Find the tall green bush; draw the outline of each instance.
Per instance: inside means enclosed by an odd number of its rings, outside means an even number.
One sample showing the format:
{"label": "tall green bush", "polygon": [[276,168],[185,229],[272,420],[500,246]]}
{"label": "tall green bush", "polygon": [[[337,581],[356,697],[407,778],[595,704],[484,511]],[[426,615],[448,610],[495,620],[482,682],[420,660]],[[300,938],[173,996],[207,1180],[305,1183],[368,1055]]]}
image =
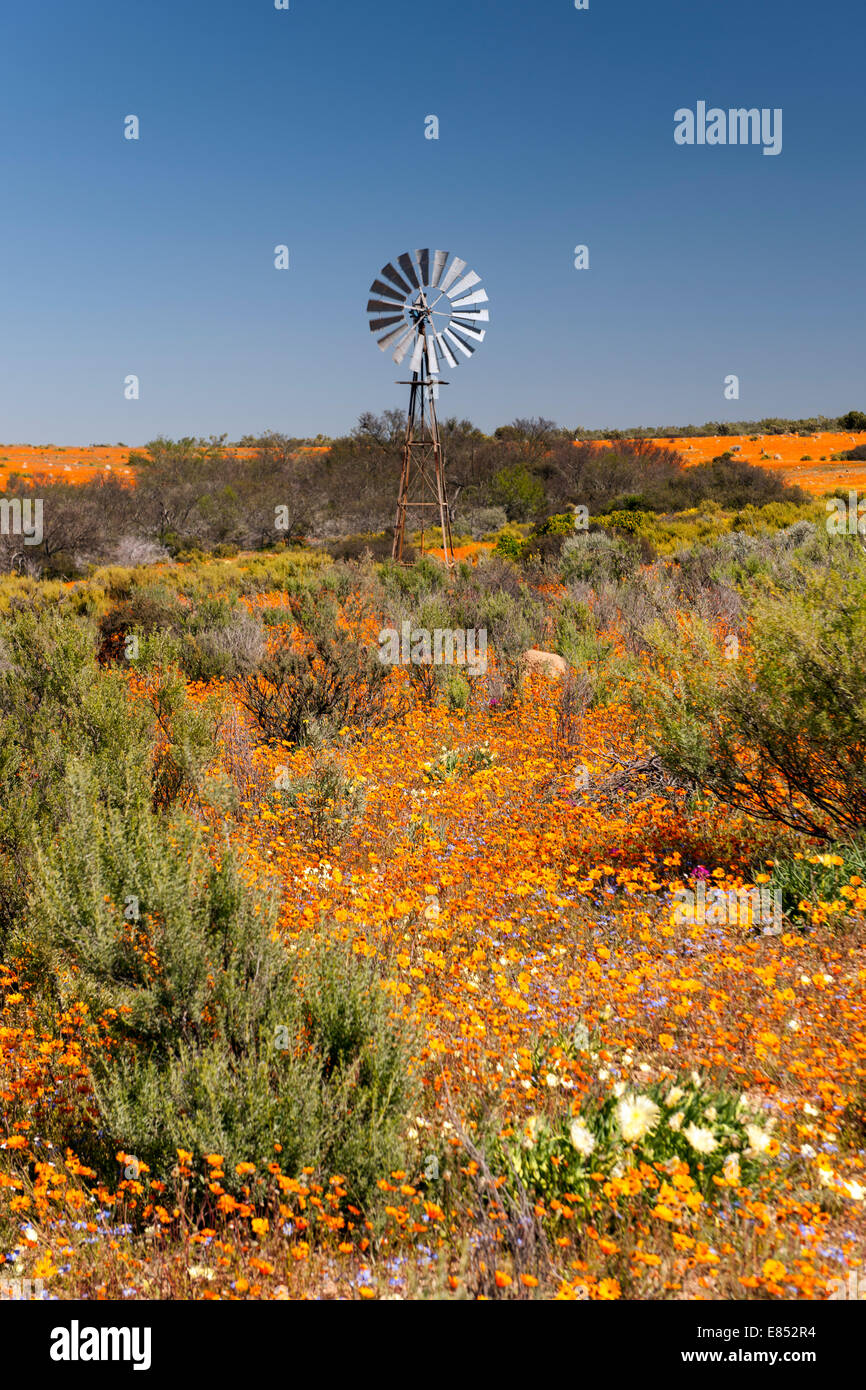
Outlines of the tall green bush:
{"label": "tall green bush", "polygon": [[115,1153],[121,1151],[148,1165],[153,1177],[168,1180],[180,1149],[225,1156],[225,1187],[238,1186],[234,1166],[243,1160],[265,1165],[281,1145],[280,1161],[289,1173],[309,1164],[323,1174],[344,1173],[354,1199],[368,1204],[377,1179],[399,1165],[413,1087],[406,1030],[391,1020],[386,999],[370,969],[337,944],[308,956],[291,955],[275,931],[277,903],[266,885],[255,884],[228,846],[209,847],[202,826],[182,812],[156,813],[146,778],[130,786],[123,805],[105,805],[96,772],[82,760],[71,764],[65,780],[66,821],[54,840],[39,847],[29,910],[29,932],[48,964],[64,1005],[80,999],[103,1024],[105,1040],[87,1058],[100,1121],[101,1141],[83,1131],[77,1142],[95,1164],[116,1174]]}
{"label": "tall green bush", "polygon": [[695,616],[668,627],[657,626],[650,638],[655,653],[652,669],[633,696],[659,754],[671,771],[700,785],[755,816],[825,840],[855,835],[866,824],[866,663],[862,660],[866,635],[866,575],[840,553],[837,572],[800,570],[797,585],[786,592],[765,588],[750,600],[746,641],[724,645],[720,632]]}
{"label": "tall green bush", "polygon": [[108,807],[123,804],[139,763],[151,757],[154,711],[144,702],[132,703],[121,674],[100,671],[95,658],[95,635],[89,625],[58,609],[35,607],[10,613],[0,623],[0,715],[4,733],[0,749],[0,943],[19,919],[25,902],[34,842],[40,834],[50,839],[64,819],[63,781],[68,758],[75,756],[86,759],[98,778],[101,798]]}

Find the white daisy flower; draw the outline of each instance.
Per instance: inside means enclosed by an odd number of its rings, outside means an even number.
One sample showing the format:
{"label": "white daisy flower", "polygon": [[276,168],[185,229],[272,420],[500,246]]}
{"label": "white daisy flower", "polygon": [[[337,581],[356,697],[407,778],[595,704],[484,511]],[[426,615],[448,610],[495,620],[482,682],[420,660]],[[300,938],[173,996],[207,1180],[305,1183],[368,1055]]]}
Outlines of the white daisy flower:
{"label": "white daisy flower", "polygon": [[661,1113],[659,1107],[648,1097],[629,1094],[619,1100],[617,1107],[617,1117],[623,1137],[627,1142],[637,1142],[653,1129],[658,1122]]}

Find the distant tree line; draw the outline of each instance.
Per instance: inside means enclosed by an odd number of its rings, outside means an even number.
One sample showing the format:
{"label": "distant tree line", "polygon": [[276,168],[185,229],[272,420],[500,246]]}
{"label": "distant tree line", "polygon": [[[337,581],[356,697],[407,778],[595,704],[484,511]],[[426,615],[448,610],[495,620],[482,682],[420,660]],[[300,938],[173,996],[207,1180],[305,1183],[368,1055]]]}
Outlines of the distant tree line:
{"label": "distant tree line", "polygon": [[587,430],[577,426],[573,432],[574,437],[587,440],[641,438],[677,438],[710,436],[765,435],[833,433],[845,430],[856,431],[866,430],[866,412],[852,410],[839,417],[820,416],[800,419],[770,417],[755,421],[709,421],[702,425],[640,426],[628,429],[600,430]]}
{"label": "distant tree line", "polygon": [[[657,438],[666,439],[715,436],[800,434],[812,435],[817,433],[866,430],[866,411],[851,410],[838,417],[817,416],[799,419],[769,417],[755,421],[709,421],[702,425],[637,426],[629,428],[606,428],[590,429],[582,426],[564,427],[542,417],[515,419],[511,424],[498,427],[492,437],[499,440],[520,439],[549,439],[559,437],[584,441],[619,440],[635,438]],[[401,434],[405,424],[405,416],[399,411],[391,411],[380,417],[367,413],[360,420],[370,422],[386,420],[396,425],[397,433]],[[257,446],[261,436],[247,435],[237,441],[237,447]],[[303,442],[314,445],[329,445],[334,442],[329,436],[319,435]],[[464,421],[461,428],[474,428]]]}
{"label": "distant tree line", "polygon": [[[0,568],[35,574],[75,577],[93,563],[134,564],[204,552],[220,556],[308,540],[330,545],[354,536],[360,548],[377,535],[385,552],[393,519],[405,422],[402,410],[364,413],[348,436],[310,440],[272,432],[228,443],[226,437],[157,439],[130,455],[136,486],[101,477],[81,484],[14,475],[8,480],[5,497],[33,495],[43,500],[42,543],[27,545],[20,535],[0,533]],[[441,422],[453,526],[458,533],[479,535],[499,530],[506,522],[536,523],[573,505],[585,505],[593,515],[628,508],[671,513],[711,500],[728,507],[804,498],[777,475],[724,452],[708,463],[688,468],[681,456],[646,432],[591,432],[608,443],[537,417],[517,419],[487,435],[469,421],[450,417]],[[835,428],[841,421],[771,421],[724,427],[732,432],[801,426]],[[866,416],[849,411],[843,428],[866,428]],[[676,434],[722,432],[721,425],[676,430]]]}

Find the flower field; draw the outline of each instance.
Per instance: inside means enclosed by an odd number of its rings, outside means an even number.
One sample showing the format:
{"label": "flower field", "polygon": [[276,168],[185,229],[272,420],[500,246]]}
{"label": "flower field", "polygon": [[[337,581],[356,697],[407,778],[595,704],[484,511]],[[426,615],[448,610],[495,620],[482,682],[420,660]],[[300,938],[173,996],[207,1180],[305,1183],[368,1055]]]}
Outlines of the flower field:
{"label": "flower field", "polygon": [[[177,722],[219,710],[194,795],[177,796],[171,820],[141,805],[141,844],[165,825],[161,862],[218,903],[229,851],[240,875],[231,902],[250,901],[249,921],[269,921],[259,950],[301,980],[311,959],[362,972],[369,1009],[405,1044],[399,1084],[406,1087],[392,1145],[364,1188],[349,1103],[343,1169],[305,1160],[304,1133],[249,1121],[256,1148],[242,1151],[225,1109],[201,1145],[171,1141],[171,1160],[144,1160],[133,1114],[104,1100],[140,1020],[145,988],[166,1001],[183,911],[144,883],[151,869],[110,878],[121,822],[94,822],[83,840],[96,867],[75,870],[93,897],[61,891],[65,840],[28,869],[36,886],[0,958],[0,1277],[40,1281],[50,1298],[292,1298],[827,1299],[863,1262],[866,1191],[866,883],[853,860],[812,836],[782,843],[766,822],[661,770],[633,703],[646,675],[633,666],[611,690],[574,705],[571,684],[535,677],[502,689],[503,647],[469,698],[440,699],[398,668],[361,703],[382,717],[352,719],[325,738],[267,739],[252,712],[268,673],[248,679],[185,676],[166,693],[167,656],[144,669],[103,663],[85,683],[133,713],[157,709],[155,799],[195,738]],[[779,929],[768,930],[747,911],[681,913],[682,890],[717,888],[728,905],[778,878],[782,850],[800,877]],[[286,598],[291,585],[242,594],[240,606],[250,620],[265,620],[268,651],[305,652],[311,638]],[[284,1067],[305,1065],[311,1003],[267,1056],[273,1090]],[[336,618],[341,642],[370,644],[382,616],[345,591]],[[223,1006],[216,955],[202,980],[196,1037],[206,1034]],[[86,958],[74,947],[77,927],[112,954],[99,990],[85,990]],[[566,591],[550,579],[536,590],[552,634]],[[376,1092],[368,1136],[391,1114],[394,1079]],[[44,957],[35,915],[57,921],[54,954]],[[356,1068],[385,1066],[364,1043]],[[55,962],[56,988],[45,989],[44,960]],[[623,649],[615,622],[607,640]]]}

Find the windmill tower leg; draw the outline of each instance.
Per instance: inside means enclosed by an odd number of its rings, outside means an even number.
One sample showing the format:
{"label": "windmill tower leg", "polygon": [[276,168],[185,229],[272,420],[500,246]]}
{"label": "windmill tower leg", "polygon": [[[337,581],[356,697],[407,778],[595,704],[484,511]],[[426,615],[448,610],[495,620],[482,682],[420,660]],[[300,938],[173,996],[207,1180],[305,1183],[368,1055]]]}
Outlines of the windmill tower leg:
{"label": "windmill tower leg", "polygon": [[430,410],[430,428],[433,445],[433,460],[436,492],[439,511],[443,550],[446,567],[450,569],[454,567],[453,548],[451,531],[450,510],[447,498],[444,470],[444,459],[437,419],[433,392],[431,387],[429,400]]}
{"label": "windmill tower leg", "polygon": [[407,508],[410,504],[409,499],[412,464],[412,455],[415,437],[417,405],[419,385],[419,374],[415,372],[410,387],[410,400],[403,449],[402,463],[392,550],[392,560],[403,564],[403,554]]}
{"label": "windmill tower leg", "polygon": [[418,509],[420,514],[421,550],[423,555],[426,511],[432,508],[438,514],[445,563],[448,570],[454,567],[452,535],[444,472],[444,460],[433,394],[433,384],[427,376],[422,358],[421,371],[413,373],[411,387],[392,549],[392,559],[403,564],[407,511]]}

